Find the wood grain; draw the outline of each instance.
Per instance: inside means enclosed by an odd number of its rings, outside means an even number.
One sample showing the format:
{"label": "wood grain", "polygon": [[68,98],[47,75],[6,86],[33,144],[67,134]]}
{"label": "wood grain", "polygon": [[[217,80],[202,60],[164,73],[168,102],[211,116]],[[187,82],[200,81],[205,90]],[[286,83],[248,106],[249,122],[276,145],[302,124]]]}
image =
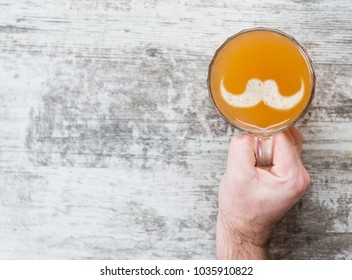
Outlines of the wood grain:
{"label": "wood grain", "polygon": [[225,164],[229,139],[238,132],[229,127],[216,113],[209,101],[206,85],[207,68],[215,49],[229,36],[245,28],[262,26],[278,28],[294,36],[306,47],[314,62],[318,80],[315,99],[307,115],[297,125],[305,137],[303,161],[312,177],[311,189],[277,228],[271,246],[272,257],[280,259],[352,259],[352,134],[351,130],[352,108],[352,1],[288,1],[284,0],[260,1],[216,1],[78,0],[56,1],[52,0],[18,1],[2,0],[0,4],[0,243],[0,259],[213,259],[218,186]]}

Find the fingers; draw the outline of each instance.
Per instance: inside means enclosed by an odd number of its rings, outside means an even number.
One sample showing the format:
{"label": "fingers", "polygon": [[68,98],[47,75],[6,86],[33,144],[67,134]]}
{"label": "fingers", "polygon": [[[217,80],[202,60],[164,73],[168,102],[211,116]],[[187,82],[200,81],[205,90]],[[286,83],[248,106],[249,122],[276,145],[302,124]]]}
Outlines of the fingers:
{"label": "fingers", "polygon": [[310,181],[310,177],[303,165],[300,157],[300,153],[302,149],[303,138],[297,129],[292,129],[291,129],[273,136],[274,140],[273,162],[274,166],[271,170],[271,173],[286,180],[289,184],[291,188],[296,194],[297,196],[303,194],[309,185]]}
{"label": "fingers", "polygon": [[299,155],[301,154],[302,150],[303,139],[303,135],[294,127],[291,127],[291,128],[287,130],[289,131],[294,140],[295,145]]}
{"label": "fingers", "polygon": [[[289,130],[291,134],[295,141],[295,145],[299,154],[297,155],[300,156],[302,151],[303,140],[303,136],[299,131],[299,130],[294,127],[291,127]],[[309,186],[311,181],[310,176],[304,167],[300,158],[299,156],[299,164],[301,165],[301,168],[304,179],[305,185]]]}
{"label": "fingers", "polygon": [[284,132],[278,133],[273,135],[273,166],[269,172],[259,169],[255,167],[256,160],[255,155],[254,146],[255,137],[249,134],[233,137],[229,149],[226,173],[231,178],[242,182],[250,180],[255,176],[259,176],[264,180],[272,181],[274,179],[272,176],[286,180],[296,186],[303,186],[305,187],[309,185],[310,178],[301,161],[300,154],[302,150],[303,137],[299,131],[295,128],[290,128]]}
{"label": "fingers", "polygon": [[274,175],[284,176],[291,172],[294,173],[299,161],[298,151],[297,151],[300,144],[296,144],[296,140],[290,131],[286,131],[274,135],[273,138],[274,145],[273,148],[273,165],[272,172],[277,173]]}

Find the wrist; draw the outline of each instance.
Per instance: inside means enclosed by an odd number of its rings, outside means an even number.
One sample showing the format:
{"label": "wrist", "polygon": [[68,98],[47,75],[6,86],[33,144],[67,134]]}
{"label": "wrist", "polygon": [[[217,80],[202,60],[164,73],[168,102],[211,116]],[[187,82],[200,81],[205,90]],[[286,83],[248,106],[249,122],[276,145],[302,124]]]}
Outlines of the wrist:
{"label": "wrist", "polygon": [[269,238],[264,237],[260,238],[261,242],[254,242],[255,240],[254,236],[249,236],[245,234],[240,230],[234,226],[230,227],[225,223],[218,217],[217,225],[216,240],[216,259],[236,259],[240,260],[247,259],[269,259],[268,246],[267,246]]}
{"label": "wrist", "polygon": [[265,248],[246,243],[238,244],[240,243],[234,243],[230,243],[216,244],[216,259],[221,260],[262,260],[269,259],[269,255],[268,251],[266,247]]}

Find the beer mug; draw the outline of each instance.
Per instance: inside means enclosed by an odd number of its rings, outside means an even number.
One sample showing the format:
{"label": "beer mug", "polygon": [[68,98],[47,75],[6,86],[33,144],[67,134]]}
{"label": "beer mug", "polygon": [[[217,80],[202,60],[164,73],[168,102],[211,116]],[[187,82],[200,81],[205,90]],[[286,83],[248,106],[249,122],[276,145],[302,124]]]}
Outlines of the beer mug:
{"label": "beer mug", "polygon": [[244,30],[227,39],[216,51],[209,66],[208,77],[207,81],[210,97],[215,107],[222,117],[233,126],[239,129],[255,135],[256,167],[271,167],[273,162],[272,147],[272,135],[288,128],[293,125],[306,113],[314,95],[316,79],[312,63],[305,49],[292,37],[276,29],[260,28]]}

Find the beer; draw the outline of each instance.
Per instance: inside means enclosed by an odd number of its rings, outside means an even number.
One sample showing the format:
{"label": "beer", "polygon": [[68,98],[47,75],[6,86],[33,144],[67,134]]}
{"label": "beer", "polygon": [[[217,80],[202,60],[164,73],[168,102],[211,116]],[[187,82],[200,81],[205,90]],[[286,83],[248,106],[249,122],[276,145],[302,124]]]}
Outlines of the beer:
{"label": "beer", "polygon": [[215,106],[224,118],[237,127],[254,133],[265,134],[281,130],[291,125],[303,114],[311,102],[314,89],[315,78],[311,63],[303,48],[291,37],[277,30],[259,28],[240,32],[227,40],[216,52],[209,68],[208,84],[212,99]]}

